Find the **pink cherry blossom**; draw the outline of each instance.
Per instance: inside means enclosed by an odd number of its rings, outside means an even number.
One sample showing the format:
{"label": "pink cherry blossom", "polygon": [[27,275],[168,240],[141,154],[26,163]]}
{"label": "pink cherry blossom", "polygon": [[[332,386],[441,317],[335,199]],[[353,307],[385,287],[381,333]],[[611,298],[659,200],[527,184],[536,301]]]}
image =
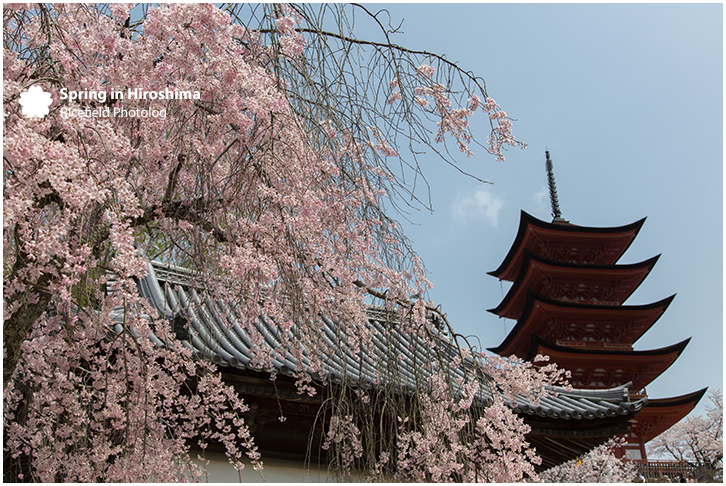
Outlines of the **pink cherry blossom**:
{"label": "pink cherry blossom", "polygon": [[[293,371],[298,393],[313,396],[327,390],[316,377],[341,350],[326,341],[319,315],[341,324],[340,346],[360,355],[373,340],[366,309],[373,295],[407,334],[435,349],[442,343],[429,324],[433,307],[422,299],[410,304],[409,296],[430,289],[422,264],[411,252],[385,209],[386,188],[398,180],[382,159],[399,157],[397,131],[384,123],[372,126],[363,138],[331,120],[326,112],[300,109],[291,93],[295,83],[276,72],[276,64],[303,62],[308,40],[293,6],[276,6],[268,28],[255,31],[236,23],[228,12],[209,4],[162,4],[152,6],[137,26],[128,5],[104,7],[63,3],[4,10],[4,250],[4,445],[8,463],[25,467],[14,478],[48,482],[176,482],[201,478],[204,471],[192,461],[192,446],[203,451],[213,442],[222,446],[231,465],[239,469],[249,459],[256,470],[264,467],[248,424],[249,408],[213,363],[196,358],[175,333],[168,316],[139,295],[137,282],[147,274],[149,257],[188,269],[190,286],[219,304],[244,329],[253,350],[250,365],[276,378],[275,360],[288,355],[309,367]],[[534,478],[535,452],[525,443],[526,425],[505,405],[505,395],[537,393],[562,376],[553,368],[532,369],[526,364],[462,352],[456,361],[432,360],[425,365],[432,376],[410,395],[410,410],[396,410],[403,420],[391,427],[390,446],[371,459],[362,410],[374,409],[386,400],[369,389],[355,402],[365,409],[351,410],[349,400],[333,401],[322,438],[340,471],[350,477],[367,460],[366,472],[377,471],[405,480],[518,480]],[[392,103],[415,95],[415,106],[436,122],[436,141],[452,140],[469,155],[469,118],[480,105],[495,128],[490,149],[498,157],[505,145],[515,144],[508,117],[490,98],[469,101],[464,109],[435,78],[436,68],[423,64],[404,81],[390,81]],[[481,409],[478,379],[452,381],[441,370],[455,371],[474,361],[505,393]],[[41,83],[54,101],[44,119],[24,117],[17,99],[32,85]],[[81,112],[103,110],[163,112],[160,116],[83,116]],[[271,349],[254,323],[263,314],[280,344]],[[61,93],[109,93],[105,100],[88,96],[61,102]],[[167,91],[199,94],[191,99],[159,96]],[[346,381],[338,389],[361,391]],[[379,373],[374,384],[386,384],[388,378]],[[128,93],[156,93],[144,98]]]}
{"label": "pink cherry blossom", "polygon": [[417,69],[418,73],[422,76],[426,78],[430,78],[434,75],[435,71],[435,69],[433,66],[421,64]]}

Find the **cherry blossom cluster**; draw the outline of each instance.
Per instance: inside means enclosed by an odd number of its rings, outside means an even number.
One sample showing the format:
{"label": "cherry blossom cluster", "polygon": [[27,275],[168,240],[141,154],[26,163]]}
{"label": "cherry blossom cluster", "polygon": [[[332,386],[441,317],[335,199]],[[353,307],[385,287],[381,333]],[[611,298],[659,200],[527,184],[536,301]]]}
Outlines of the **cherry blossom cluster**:
{"label": "cherry blossom cluster", "polygon": [[712,477],[723,470],[723,395],[721,390],[711,390],[708,396],[709,401],[703,414],[689,416],[658,436],[648,443],[648,450],[650,455],[667,458],[671,460],[684,461],[704,467],[708,474]]}
{"label": "cherry blossom cluster", "polygon": [[483,410],[478,418],[472,418],[472,412],[481,405],[473,401],[479,387],[475,381],[464,387],[459,399],[455,399],[443,375],[433,375],[429,381],[430,392],[420,398],[421,411],[419,416],[399,418],[398,443],[396,453],[397,462],[392,479],[399,481],[435,482],[511,482],[536,479],[535,468],[541,460],[523,437],[531,430],[504,402],[497,398]]}
{"label": "cherry blossom cluster", "polygon": [[300,20],[299,16],[294,13],[287,4],[280,5],[281,15],[276,22],[277,28],[280,35],[280,44],[283,55],[287,57],[295,57],[302,54],[306,43],[305,39],[299,32],[295,31],[295,27],[299,24]]}
{"label": "cherry blossom cluster", "polygon": [[617,457],[616,450],[620,449],[625,443],[624,439],[612,439],[579,458],[567,462],[563,464],[549,469],[540,474],[540,479],[546,482],[555,483],[629,483],[636,482],[637,472],[637,464]]}
{"label": "cherry blossom cluster", "polygon": [[[499,161],[504,161],[504,153],[506,146],[525,148],[526,144],[516,140],[512,131],[512,123],[509,117],[492,98],[487,96],[483,104],[477,95],[472,95],[469,99],[466,108],[454,108],[450,97],[450,93],[443,84],[432,81],[436,71],[433,66],[422,64],[415,69],[422,83],[413,87],[413,102],[423,109],[438,116],[437,131],[435,139],[436,143],[443,143],[449,136],[455,140],[458,150],[469,157],[473,155],[470,146],[474,139],[469,126],[469,118],[479,109],[488,114],[489,119],[492,129],[488,137],[488,144],[487,151],[496,157]],[[390,105],[402,99],[404,95],[399,78],[395,76],[389,84],[392,91],[386,102]]]}
{"label": "cherry blossom cluster", "polygon": [[512,123],[505,112],[501,108],[492,98],[487,97],[484,104],[480,107],[488,114],[492,124],[492,132],[488,137],[489,146],[487,151],[497,157],[497,160],[504,160],[503,152],[505,145],[522,148],[526,148],[526,144],[518,141],[514,138],[512,130]]}
{"label": "cherry blossom cluster", "polygon": [[341,462],[340,467],[344,474],[349,480],[354,470],[354,465],[355,459],[359,459],[363,454],[363,450],[360,431],[354,422],[352,415],[336,415],[331,416],[328,426],[328,431],[322,446],[322,450],[329,450],[332,444],[336,448],[337,456],[341,458]]}
{"label": "cherry blossom cluster", "polygon": [[[248,407],[212,364],[195,358],[176,336],[168,319],[138,295],[137,280],[145,275],[149,254],[191,269],[197,286],[220,302],[234,303],[238,324],[248,331],[254,355],[251,365],[274,375],[273,361],[289,355],[309,366],[295,371],[299,392],[315,395],[314,377],[324,377],[324,360],[345,348],[355,353],[369,346],[372,338],[366,312],[370,289],[385,289],[386,305],[394,306],[431,287],[417,258],[409,270],[392,269],[387,258],[404,247],[381,208],[385,191],[375,182],[392,179],[391,172],[373,162],[373,151],[388,158],[399,154],[377,127],[370,128],[371,144],[357,143],[351,135],[322,122],[332,150],[316,146],[290,104],[266,54],[287,58],[302,55],[306,41],[296,29],[300,20],[284,5],[274,20],[280,37],[277,46],[261,45],[260,36],[235,23],[226,12],[208,3],[152,6],[140,29],[128,27],[130,6],[111,5],[109,15],[89,5],[57,4],[4,10],[4,160],[4,400],[5,453],[20,463],[17,479],[44,481],[145,481],[174,482],[199,478],[203,472],[190,458],[192,444],[204,451],[211,442],[222,444],[233,467],[241,468],[246,457],[256,469],[263,466],[246,422]],[[495,402],[474,420],[469,415],[477,386],[459,383],[460,397],[443,378],[430,380],[428,392],[415,395],[421,413],[402,420],[397,450],[382,451],[378,469],[396,466],[401,478],[517,480],[530,477],[536,458],[523,439],[526,429],[503,402]],[[452,136],[465,152],[469,142],[467,119],[481,104],[504,129],[507,118],[496,105],[472,99],[466,109],[455,108],[441,85],[432,84],[433,68],[421,65],[417,73],[424,85],[417,95],[432,99],[441,137]],[[362,457],[365,441],[356,416],[340,406],[327,425],[325,446],[340,453],[340,469],[351,471]],[[200,100],[155,99],[59,100],[61,91],[199,90]],[[537,389],[551,378],[522,364],[495,362],[486,369],[510,394]],[[62,117],[61,108],[100,108],[103,104],[126,109],[165,110],[166,117]],[[28,87],[39,85],[56,100],[45,119],[23,117],[17,99]],[[399,319],[406,331],[427,339],[428,304],[421,299],[411,306],[398,305]],[[264,314],[281,342],[276,350],[263,345],[264,338],[252,323]],[[334,346],[324,339],[320,314],[343,324],[340,343]],[[496,476],[490,452],[516,465]],[[461,431],[477,429],[467,440],[458,440]],[[357,171],[347,171],[343,160],[354,163]],[[376,401],[366,394],[365,406]]]}
{"label": "cherry blossom cluster", "polygon": [[[535,382],[539,385],[559,383],[563,375],[555,369],[532,369],[524,365],[489,390],[487,381],[480,381],[479,376],[498,376],[492,364],[457,346],[459,355],[450,361],[434,359],[422,366],[431,373],[424,386],[419,386],[407,400],[414,400],[415,406],[405,407],[393,395],[377,390],[372,393],[356,390],[357,401],[336,403],[347,410],[345,414],[335,414],[330,418],[325,446],[340,465],[341,479],[354,477],[356,473],[374,480],[433,482],[469,481],[508,482],[538,479],[535,469],[542,461],[526,441],[526,434],[531,430],[514,411],[507,396],[497,387],[501,382],[509,392],[523,392],[524,397],[531,397],[527,385]],[[404,328],[414,335],[425,320],[427,303],[418,299],[406,317],[419,324]],[[365,451],[357,440],[345,440],[346,435],[351,437],[370,427],[376,430],[375,448]],[[389,388],[397,381],[387,369],[385,382]],[[456,377],[456,370],[468,370],[465,375]],[[384,425],[384,431],[379,427],[392,421],[395,427]],[[536,396],[544,396],[545,391],[537,391]],[[394,439],[386,443],[387,433]],[[436,346],[436,339],[429,344]],[[372,424],[370,416],[376,417]]]}
{"label": "cherry blossom cluster", "polygon": [[375,127],[369,127],[369,131],[372,133],[373,141],[376,142],[371,144],[373,150],[378,151],[382,155],[386,157],[398,157],[398,152],[392,148],[382,135],[380,131]]}

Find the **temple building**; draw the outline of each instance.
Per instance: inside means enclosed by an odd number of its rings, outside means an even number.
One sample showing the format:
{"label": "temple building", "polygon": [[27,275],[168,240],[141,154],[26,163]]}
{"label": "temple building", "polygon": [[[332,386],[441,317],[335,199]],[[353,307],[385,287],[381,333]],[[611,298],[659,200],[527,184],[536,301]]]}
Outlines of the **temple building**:
{"label": "temple building", "polygon": [[707,389],[678,397],[659,399],[647,398],[645,387],[664,372],[679,357],[689,340],[658,349],[634,350],[634,343],[655,324],[668,307],[674,296],[646,305],[630,305],[625,302],[652,270],[659,257],[633,264],[618,263],[641,229],[645,219],[620,227],[590,227],[574,225],[564,219],[560,211],[551,159],[546,151],[547,169],[553,220],[550,224],[522,211],[519,228],[513,244],[501,265],[489,275],[512,282],[512,286],[500,304],[489,311],[499,316],[516,320],[516,324],[500,345],[489,350],[503,356],[514,356],[533,361],[539,355],[546,355],[555,363],[571,372],[571,383],[575,388],[597,390],[629,385],[632,400],[646,398],[647,405],[632,418],[626,446],[622,453],[629,459],[646,460],[645,444],[686,416],[697,404]]}
{"label": "temple building", "polygon": [[[251,409],[245,417],[265,462],[265,477],[272,481],[295,482],[303,480],[326,481],[333,479],[327,472],[327,451],[320,447],[325,435],[323,419],[331,393],[338,393],[343,383],[358,389],[406,395],[414,393],[434,371],[429,364],[439,359],[455,380],[464,377],[464,371],[475,364],[470,357],[460,360],[461,350],[453,339],[430,318],[436,337],[434,345],[401,328],[394,311],[370,305],[367,312],[369,330],[372,336],[371,345],[353,349],[340,337],[343,331],[337,322],[320,315],[321,337],[331,347],[320,370],[311,373],[308,368],[309,362],[282,351],[280,331],[273,320],[264,316],[249,324],[242,324],[231,305],[214,300],[197,284],[191,271],[162,262],[149,261],[146,277],[138,281],[139,292],[155,307],[159,314],[173,323],[175,335],[197,358],[212,361],[221,370],[223,380],[234,387]],[[634,394],[632,384],[625,384],[597,389],[568,389],[556,387],[536,401],[520,396],[506,402],[531,429],[526,438],[542,459],[539,471],[578,457],[615,436],[629,433],[631,420],[645,407],[647,400]],[[227,464],[222,447],[211,443],[205,453],[211,481],[234,481],[238,472]],[[486,407],[492,393],[500,393],[487,376],[480,375],[481,387],[475,398],[475,407]],[[276,378],[273,382],[268,371],[255,365],[254,354],[264,347],[276,356],[272,363]],[[314,396],[298,393],[296,370],[310,372],[317,392]],[[123,308],[118,308],[111,314],[120,330],[123,322]],[[260,480],[250,468],[246,468],[242,480]],[[250,336],[258,332],[262,339],[258,342]]]}
{"label": "temple building", "polygon": [[[633,344],[654,325],[671,303],[673,296],[645,306],[625,303],[655,265],[657,257],[635,264],[617,263],[640,231],[644,219],[623,227],[599,228],[576,226],[561,218],[548,154],[548,169],[554,220],[549,224],[523,212],[515,241],[501,266],[490,274],[514,284],[493,313],[518,321],[504,341],[490,352],[537,362],[537,355],[549,355],[552,361],[571,371],[571,388],[555,388],[535,401],[521,396],[505,401],[531,429],[526,438],[542,459],[539,471],[574,459],[616,436],[626,437],[628,443],[620,453],[631,460],[646,459],[644,444],[679,421],[694,408],[706,390],[675,398],[649,399],[644,388],[675,362],[689,340],[660,349],[635,351]],[[139,291],[174,328],[175,335],[197,358],[212,361],[221,371],[224,382],[231,384],[250,407],[246,420],[266,463],[266,477],[273,481],[332,480],[327,471],[328,452],[322,447],[328,398],[342,390],[386,392],[407,400],[433,373],[430,363],[437,361],[451,374],[452,384],[476,366],[470,358],[461,359],[462,349],[429,315],[434,341],[425,341],[405,329],[390,310],[370,305],[366,325],[372,341],[355,349],[342,337],[343,327],[320,314],[320,338],[330,348],[320,369],[311,369],[307,354],[291,355],[274,320],[263,315],[253,322],[242,323],[231,303],[214,300],[190,270],[150,260],[146,277],[138,281]],[[210,461],[210,481],[235,480],[220,448],[211,444],[204,457]],[[486,407],[499,391],[483,373],[475,375],[482,385],[475,398],[475,407]],[[296,385],[300,372],[310,375],[316,394],[301,394]],[[254,356],[263,351],[274,356],[270,369],[261,369]],[[113,316],[120,327],[124,321],[121,308]]]}

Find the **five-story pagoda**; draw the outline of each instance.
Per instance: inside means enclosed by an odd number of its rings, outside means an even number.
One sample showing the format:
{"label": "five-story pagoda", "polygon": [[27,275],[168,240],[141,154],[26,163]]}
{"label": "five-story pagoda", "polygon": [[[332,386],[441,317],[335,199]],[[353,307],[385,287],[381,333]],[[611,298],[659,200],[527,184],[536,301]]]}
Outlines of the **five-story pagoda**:
{"label": "five-story pagoda", "polygon": [[[574,225],[563,219],[559,206],[551,159],[546,151],[547,172],[553,220],[550,224],[522,211],[518,233],[512,246],[499,268],[489,274],[514,283],[500,304],[490,311],[499,316],[517,320],[516,324],[501,344],[489,350],[504,356],[514,355],[532,361],[539,355],[546,355],[555,363],[571,372],[570,382],[576,388],[605,389],[631,383],[634,397],[644,397],[646,386],[661,374],[677,359],[689,340],[659,349],[635,350],[632,346],[664,313],[674,296],[647,305],[628,305],[624,303],[651,271],[658,257],[634,264],[618,264],[619,260],[639,233],[645,219],[620,227],[588,227]],[[705,393],[705,389],[685,396],[662,399],[649,399],[648,404],[633,420],[623,455],[631,459],[646,459],[644,444],[669,428],[690,412]]]}

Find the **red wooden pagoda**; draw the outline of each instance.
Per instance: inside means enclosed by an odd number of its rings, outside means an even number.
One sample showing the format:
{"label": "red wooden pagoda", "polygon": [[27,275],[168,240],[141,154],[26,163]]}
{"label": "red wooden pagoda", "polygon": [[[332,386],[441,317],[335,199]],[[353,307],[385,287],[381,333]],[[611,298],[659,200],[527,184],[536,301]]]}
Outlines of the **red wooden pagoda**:
{"label": "red wooden pagoda", "polygon": [[[571,372],[571,384],[578,388],[601,389],[610,388],[632,382],[635,397],[645,396],[645,387],[662,373],[676,360],[689,340],[660,349],[637,351],[632,346],[664,313],[674,296],[646,305],[625,305],[625,302],[650,272],[659,257],[639,263],[626,265],[617,263],[639,232],[645,219],[625,226],[604,228],[576,226],[563,219],[560,211],[549,152],[545,152],[553,219],[552,224],[542,221],[522,211],[518,232],[513,245],[499,268],[489,274],[514,283],[500,304],[490,311],[502,317],[516,319],[516,324],[500,346],[489,350],[504,356],[514,356],[533,361],[539,355],[546,355],[555,363]],[[705,393],[706,389],[679,397],[649,400],[648,404],[632,421],[627,445],[622,453],[632,459],[646,459],[644,444],[675,424],[691,411]]]}

